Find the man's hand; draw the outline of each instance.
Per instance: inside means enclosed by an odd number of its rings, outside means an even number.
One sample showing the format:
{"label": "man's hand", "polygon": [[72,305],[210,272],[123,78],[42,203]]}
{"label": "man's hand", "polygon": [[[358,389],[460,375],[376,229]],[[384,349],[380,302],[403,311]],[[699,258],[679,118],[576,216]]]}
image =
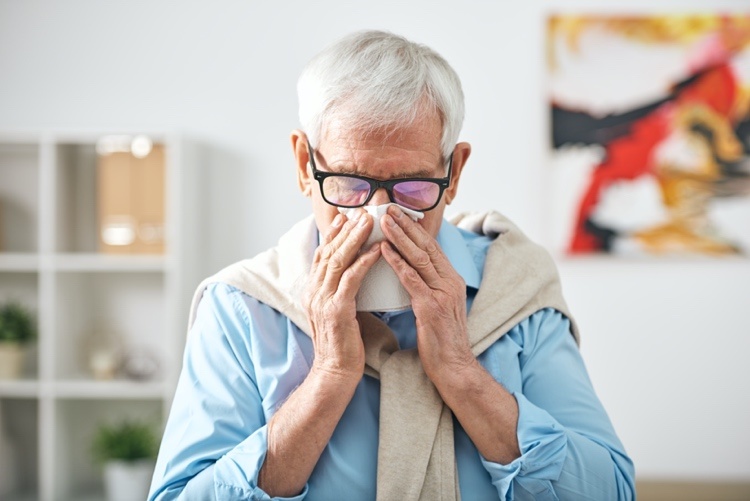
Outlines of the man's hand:
{"label": "man's hand", "polygon": [[372,217],[359,210],[359,218],[347,220],[339,214],[321,239],[321,243],[315,253],[305,297],[305,306],[311,329],[314,349],[314,360],[310,373],[270,420],[268,427],[268,450],[259,475],[259,486],[273,497],[289,497],[299,494],[303,489],[346,408],[349,404],[363,373],[365,360],[364,347],[356,317],[355,296],[366,273],[381,255],[378,246],[358,254],[372,229]]}
{"label": "man's hand", "polygon": [[474,364],[475,360],[470,348],[467,332],[466,287],[465,282],[452,266],[433,237],[394,206],[382,220],[383,231],[388,241],[381,244],[383,256],[394,270],[412,299],[412,307],[416,318],[418,350],[425,372],[436,385],[445,378],[455,376]]}
{"label": "man's hand", "polygon": [[337,215],[328,231],[323,235],[320,246],[316,249],[305,299],[305,305],[312,333],[315,355],[313,370],[318,370],[335,376],[356,377],[358,381],[364,372],[365,357],[364,348],[356,315],[355,296],[367,272],[380,257],[380,247],[375,245],[358,256],[359,252],[372,230],[372,217],[360,210],[356,212],[356,217],[348,220],[341,214]]}
{"label": "man's hand", "polygon": [[515,398],[483,368],[472,354],[467,332],[466,285],[445,256],[433,237],[418,224],[403,216],[397,208],[389,208],[388,215],[383,217],[383,230],[389,242],[381,242],[383,256],[393,268],[411,297],[413,310],[416,318],[418,351],[425,372],[484,458],[505,465],[521,455],[517,437],[518,408]]}

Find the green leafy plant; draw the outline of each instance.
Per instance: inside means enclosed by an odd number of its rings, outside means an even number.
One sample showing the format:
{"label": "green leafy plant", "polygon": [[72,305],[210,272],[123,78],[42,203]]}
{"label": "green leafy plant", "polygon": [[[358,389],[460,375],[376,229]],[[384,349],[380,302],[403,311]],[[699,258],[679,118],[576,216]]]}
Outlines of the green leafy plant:
{"label": "green leafy plant", "polygon": [[93,451],[95,458],[101,462],[112,460],[134,461],[142,459],[155,459],[158,451],[158,439],[153,427],[146,423],[134,421],[125,421],[112,425],[104,424],[99,427],[93,440]]}
{"label": "green leafy plant", "polygon": [[16,300],[12,300],[0,306],[0,342],[28,343],[36,338],[37,331],[35,318],[31,310],[26,307]]}

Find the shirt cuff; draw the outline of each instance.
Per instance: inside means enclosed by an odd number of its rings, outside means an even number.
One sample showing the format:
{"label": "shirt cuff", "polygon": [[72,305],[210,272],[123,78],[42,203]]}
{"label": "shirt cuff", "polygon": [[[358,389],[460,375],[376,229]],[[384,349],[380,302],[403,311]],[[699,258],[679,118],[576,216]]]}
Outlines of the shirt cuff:
{"label": "shirt cuff", "polygon": [[506,465],[491,462],[481,457],[482,464],[489,473],[501,499],[514,499],[514,481],[536,499],[557,499],[552,489],[551,482],[559,478],[567,453],[567,438],[562,426],[546,411],[533,405],[521,393],[513,393],[519,408],[517,435],[521,456]]}
{"label": "shirt cuff", "polygon": [[216,494],[216,499],[249,499],[255,501],[300,501],[306,497],[308,490],[307,483],[301,493],[293,497],[271,497],[258,486],[259,473],[265,459],[268,447],[267,442],[267,425],[264,425],[253,433],[237,446],[216,462],[214,477]]}

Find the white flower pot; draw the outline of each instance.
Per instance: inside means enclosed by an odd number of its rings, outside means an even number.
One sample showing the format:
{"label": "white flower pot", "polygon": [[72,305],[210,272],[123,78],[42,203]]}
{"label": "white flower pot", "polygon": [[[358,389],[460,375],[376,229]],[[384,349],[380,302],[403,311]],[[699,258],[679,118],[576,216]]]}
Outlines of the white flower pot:
{"label": "white flower pot", "polygon": [[150,459],[131,461],[112,460],[105,463],[104,468],[104,480],[106,497],[107,501],[145,501],[147,497],[155,465],[154,461]]}
{"label": "white flower pot", "polygon": [[20,344],[13,342],[0,342],[0,379],[17,379],[22,376],[24,363],[25,353],[24,347]]}

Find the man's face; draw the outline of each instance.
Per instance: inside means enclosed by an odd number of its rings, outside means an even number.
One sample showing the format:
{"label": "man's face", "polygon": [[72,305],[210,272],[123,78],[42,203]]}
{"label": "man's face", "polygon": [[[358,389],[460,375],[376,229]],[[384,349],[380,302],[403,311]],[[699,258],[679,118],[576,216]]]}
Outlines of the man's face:
{"label": "man's face", "polygon": [[[358,133],[342,126],[336,122],[329,124],[315,150],[317,170],[330,172],[356,174],[380,180],[410,177],[444,178],[448,167],[442,158],[440,144],[442,132],[441,122],[436,112],[416,121],[411,126],[388,133]],[[325,202],[321,195],[319,185],[313,178],[309,167],[303,166],[305,172],[299,172],[300,187],[306,195],[311,197],[316,224],[320,231],[325,231],[338,213],[338,208]],[[461,158],[457,169],[455,159],[451,184],[435,208],[424,213],[424,218],[419,222],[431,236],[436,237],[440,227],[446,203],[454,197],[459,175],[465,158]],[[367,204],[375,206],[390,202],[385,189],[378,189]]]}

